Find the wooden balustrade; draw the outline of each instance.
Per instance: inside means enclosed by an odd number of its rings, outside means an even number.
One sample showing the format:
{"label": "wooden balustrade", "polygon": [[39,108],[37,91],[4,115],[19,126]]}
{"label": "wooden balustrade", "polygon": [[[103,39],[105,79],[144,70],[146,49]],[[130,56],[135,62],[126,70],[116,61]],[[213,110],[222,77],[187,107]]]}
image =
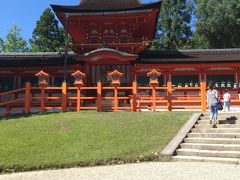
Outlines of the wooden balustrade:
{"label": "wooden balustrade", "polygon": [[[106,110],[114,110],[112,111],[124,110],[139,111],[145,109],[153,111],[159,110],[166,110],[171,111],[174,109],[189,109],[193,108],[206,111],[206,83],[201,81],[201,87],[173,87],[172,82],[168,82],[166,87],[138,87],[136,82],[133,82],[132,86],[126,87],[103,87],[101,82],[98,82],[96,87],[67,87],[67,83],[63,81],[62,87],[31,87],[31,85],[28,81],[25,88],[7,92],[0,94],[0,107],[6,110],[0,113],[0,115],[12,114],[17,110],[27,113],[31,112],[31,109],[36,108],[42,113],[46,112],[48,110],[59,110],[63,112],[74,110],[78,112],[82,110],[96,110],[99,112]],[[240,101],[236,95],[237,98],[232,100],[240,105]],[[13,98],[15,99],[8,98],[8,96]],[[19,94],[16,96],[13,94]]]}
{"label": "wooden balustrade", "polygon": [[[15,90],[2,93],[0,93],[0,106],[1,110],[0,112],[0,116],[3,116],[10,115],[15,112],[22,111],[20,112],[24,111],[24,98],[18,96],[18,94],[24,94],[25,88],[20,88],[22,89],[17,89]],[[15,107],[15,109],[12,108]]]}

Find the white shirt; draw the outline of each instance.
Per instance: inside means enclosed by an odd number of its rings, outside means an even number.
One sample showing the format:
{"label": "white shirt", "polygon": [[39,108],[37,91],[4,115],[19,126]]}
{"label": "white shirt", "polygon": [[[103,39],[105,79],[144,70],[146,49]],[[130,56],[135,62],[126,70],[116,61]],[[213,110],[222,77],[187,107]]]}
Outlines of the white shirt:
{"label": "white shirt", "polygon": [[223,96],[224,100],[224,102],[230,101],[230,94],[229,93],[225,93]]}
{"label": "white shirt", "polygon": [[217,104],[218,92],[218,91],[214,89],[212,90],[208,90],[207,93],[207,100],[208,106],[216,105]]}

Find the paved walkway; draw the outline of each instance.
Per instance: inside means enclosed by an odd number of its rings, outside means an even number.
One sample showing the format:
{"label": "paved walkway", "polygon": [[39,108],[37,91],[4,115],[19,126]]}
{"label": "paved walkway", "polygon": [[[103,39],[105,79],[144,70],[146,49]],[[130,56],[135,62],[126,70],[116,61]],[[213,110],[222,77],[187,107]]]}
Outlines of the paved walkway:
{"label": "paved walkway", "polygon": [[160,162],[152,163],[145,163],[133,164],[114,166],[92,167],[88,168],[76,168],[60,170],[56,170],[35,172],[20,173],[9,175],[4,175],[0,176],[0,180],[159,180],[212,180],[240,180],[240,165],[230,165],[226,164],[206,163],[182,162],[168,162],[164,163]]}

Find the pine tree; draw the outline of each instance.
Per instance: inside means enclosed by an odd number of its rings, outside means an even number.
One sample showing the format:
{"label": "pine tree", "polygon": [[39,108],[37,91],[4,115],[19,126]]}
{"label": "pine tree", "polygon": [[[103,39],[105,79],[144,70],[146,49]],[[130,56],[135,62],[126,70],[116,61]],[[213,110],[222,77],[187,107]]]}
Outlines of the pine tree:
{"label": "pine tree", "polygon": [[5,52],[25,52],[29,51],[29,49],[27,43],[22,37],[20,34],[21,29],[16,25],[15,24],[7,31],[9,31],[5,38],[5,41],[1,40],[0,44],[0,48]]}
{"label": "pine tree", "polygon": [[3,52],[4,50],[4,43],[3,39],[0,38],[0,52]]}
{"label": "pine tree", "polygon": [[197,6],[198,7],[196,11],[197,22],[196,31],[197,37],[195,41],[196,45],[204,48],[235,48],[240,47],[240,0],[196,0]]}
{"label": "pine tree", "polygon": [[33,32],[32,34],[32,38],[30,40],[31,47],[33,52],[54,52],[63,51],[64,49],[64,30],[58,26],[58,22],[55,17],[50,8],[47,8],[43,13],[41,16],[39,21],[37,21],[36,27]]}
{"label": "pine tree", "polygon": [[192,35],[191,26],[191,21],[193,10],[193,5],[192,1],[188,0],[163,0],[162,3],[162,7],[160,13],[157,36],[153,42],[152,47],[154,49],[183,49],[188,48],[189,45],[191,40]]}

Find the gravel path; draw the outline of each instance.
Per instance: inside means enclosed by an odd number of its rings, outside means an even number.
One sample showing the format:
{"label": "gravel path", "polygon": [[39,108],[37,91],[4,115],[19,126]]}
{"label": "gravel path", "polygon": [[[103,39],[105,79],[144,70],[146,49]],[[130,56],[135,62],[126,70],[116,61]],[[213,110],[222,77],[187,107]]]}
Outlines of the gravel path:
{"label": "gravel path", "polygon": [[0,180],[103,180],[136,180],[157,180],[155,179],[164,180],[191,180],[189,179],[198,180],[240,180],[240,165],[230,165],[226,164],[206,163],[182,162],[168,162],[164,163],[160,162],[154,163],[147,163],[133,164],[114,166],[95,167],[85,168],[76,168],[60,170],[56,170],[35,172],[20,173],[8,175],[4,175],[0,176]]}

